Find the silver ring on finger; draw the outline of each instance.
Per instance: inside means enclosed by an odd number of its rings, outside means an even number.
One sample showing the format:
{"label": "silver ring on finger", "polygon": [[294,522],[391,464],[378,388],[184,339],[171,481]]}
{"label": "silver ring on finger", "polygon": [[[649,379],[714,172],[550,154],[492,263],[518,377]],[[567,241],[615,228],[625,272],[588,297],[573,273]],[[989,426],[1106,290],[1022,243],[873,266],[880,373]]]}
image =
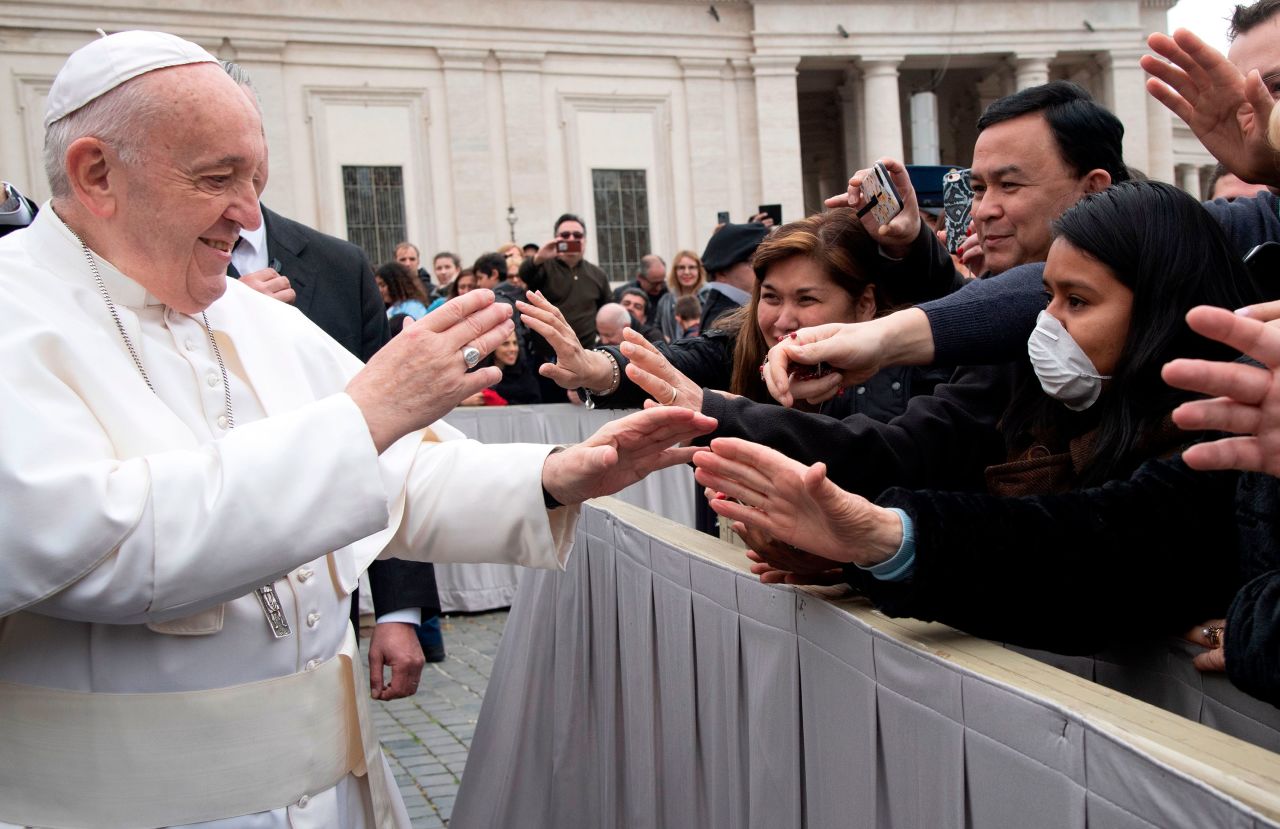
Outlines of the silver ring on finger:
{"label": "silver ring on finger", "polygon": [[483,357],[481,353],[476,347],[468,346],[462,350],[462,357],[468,370],[475,368]]}
{"label": "silver ring on finger", "polygon": [[671,406],[675,405],[678,398],[678,389],[673,386],[672,389],[672,397],[670,401],[665,405]]}

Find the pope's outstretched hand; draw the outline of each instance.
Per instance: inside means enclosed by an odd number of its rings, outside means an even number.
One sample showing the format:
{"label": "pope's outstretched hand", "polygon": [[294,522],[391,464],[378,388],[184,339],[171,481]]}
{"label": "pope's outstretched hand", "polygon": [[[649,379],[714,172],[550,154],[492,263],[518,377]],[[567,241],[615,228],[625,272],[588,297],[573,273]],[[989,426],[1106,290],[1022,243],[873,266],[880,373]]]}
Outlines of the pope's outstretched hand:
{"label": "pope's outstretched hand", "polygon": [[567,505],[577,504],[590,498],[613,494],[657,470],[690,461],[697,448],[674,446],[715,429],[716,420],[684,408],[663,406],[644,410],[607,423],[585,441],[549,455],[544,463],[542,476],[543,486],[557,502]]}
{"label": "pope's outstretched hand", "polygon": [[349,383],[345,391],[360,408],[379,454],[401,437],[440,419],[462,400],[501,380],[501,370],[493,366],[470,373],[462,352],[473,347],[483,356],[495,349],[513,330],[510,305],[494,302],[493,292],[480,288],[462,295],[410,325],[379,351]]}

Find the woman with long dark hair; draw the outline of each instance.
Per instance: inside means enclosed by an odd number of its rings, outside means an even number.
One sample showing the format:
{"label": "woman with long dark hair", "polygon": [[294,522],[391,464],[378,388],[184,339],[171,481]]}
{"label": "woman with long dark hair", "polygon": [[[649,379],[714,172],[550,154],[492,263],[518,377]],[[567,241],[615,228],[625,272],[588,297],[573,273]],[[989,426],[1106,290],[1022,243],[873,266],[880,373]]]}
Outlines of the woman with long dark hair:
{"label": "woman with long dark hair", "polygon": [[382,295],[388,319],[402,315],[416,321],[427,314],[427,300],[419,280],[407,267],[397,262],[388,262],[378,267],[375,273],[375,280]]}
{"label": "woman with long dark hair", "polygon": [[[889,488],[873,503],[830,482],[824,462],[806,466],[761,445],[720,438],[696,458],[699,481],[720,494],[712,509],[738,523],[755,549],[755,571],[768,581],[845,579],[891,614],[943,621],[979,635],[1060,651],[1087,652],[1130,638],[1183,631],[1194,622],[1221,615],[1235,587],[1235,474],[1192,472],[1179,458],[1180,449],[1196,438],[1174,428],[1170,412],[1190,395],[1163,385],[1160,368],[1173,357],[1229,358],[1231,350],[1191,333],[1183,318],[1194,305],[1240,308],[1258,297],[1252,280],[1213,219],[1190,196],[1165,183],[1131,182],[1088,196],[1059,218],[1044,274],[1048,303],[1028,344],[1028,358],[998,420],[998,442],[978,433],[964,437],[978,445],[1004,445],[1004,458],[993,458],[984,471],[985,492],[934,492]],[[858,463],[857,458],[827,457],[829,465]]]}
{"label": "woman with long dark hair", "polygon": [[517,334],[513,331],[480,365],[499,367],[503,373],[502,379],[492,387],[485,389],[462,401],[460,405],[470,406],[489,405],[514,405],[537,404],[542,402],[538,378],[528,358],[523,354]]}

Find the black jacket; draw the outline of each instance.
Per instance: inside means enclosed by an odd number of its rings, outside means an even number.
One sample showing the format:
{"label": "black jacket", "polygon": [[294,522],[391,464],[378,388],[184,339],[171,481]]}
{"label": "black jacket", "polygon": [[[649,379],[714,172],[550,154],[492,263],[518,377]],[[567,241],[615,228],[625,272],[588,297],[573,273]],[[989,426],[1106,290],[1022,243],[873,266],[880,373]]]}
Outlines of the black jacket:
{"label": "black jacket", "polygon": [[727,295],[717,290],[709,290],[705,287],[699,294],[699,298],[702,303],[702,313],[700,319],[700,331],[705,332],[715,327],[717,321],[742,306]]}
{"label": "black jacket", "polygon": [[367,258],[362,250],[349,242],[327,235],[284,217],[263,206],[262,211],[266,227],[268,256],[280,261],[280,273],[288,278],[297,296],[294,306],[346,349],[363,361],[367,361],[387,340],[387,321],[384,307]]}
{"label": "black jacket", "polygon": [[1269,475],[1251,473],[1241,475],[1236,500],[1236,522],[1239,535],[1241,587],[1226,614],[1225,648],[1227,672],[1232,682],[1247,693],[1280,707],[1280,480]]}
{"label": "black jacket", "polygon": [[694,440],[704,444],[714,437],[737,437],[765,444],[803,463],[827,462],[829,478],[844,489],[872,498],[891,486],[970,490],[982,489],[984,467],[1004,461],[1007,449],[996,425],[1011,396],[1015,365],[958,368],[949,382],[910,400],[905,412],[886,423],[858,413],[841,419],[742,399],[727,399],[717,395],[705,395],[701,412],[719,420],[715,433]]}
{"label": "black jacket", "polygon": [[509,404],[513,405],[536,404],[543,402],[537,374],[530,359],[522,353],[514,366],[502,368],[503,374],[502,380],[491,388]]}
{"label": "black jacket", "polygon": [[1147,461],[1127,479],[1064,494],[1006,498],[980,493],[887,490],[877,501],[881,506],[902,508],[913,520],[916,546],[915,570],[904,583],[884,582],[855,567],[846,567],[846,578],[890,615],[944,622],[978,636],[1061,653],[1091,653],[1120,643],[1182,632],[1207,619],[1222,615],[1238,584],[1234,531],[1235,473],[1204,473],[1191,470],[1178,458]]}

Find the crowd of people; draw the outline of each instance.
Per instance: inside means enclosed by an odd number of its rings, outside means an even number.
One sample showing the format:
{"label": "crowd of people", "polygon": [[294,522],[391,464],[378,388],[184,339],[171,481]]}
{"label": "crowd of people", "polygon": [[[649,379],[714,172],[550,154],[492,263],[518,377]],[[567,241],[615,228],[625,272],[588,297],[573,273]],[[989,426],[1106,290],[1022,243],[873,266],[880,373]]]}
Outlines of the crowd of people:
{"label": "crowd of people", "polygon": [[[621,344],[624,329],[635,330],[654,343],[670,343],[698,336],[704,316],[704,293],[709,293],[707,272],[700,256],[692,250],[677,251],[669,268],[661,255],[647,254],[641,258],[635,280],[611,289],[607,275],[585,257],[586,222],[572,213],[556,219],[553,240],[542,245],[506,242],[481,255],[466,269],[459,255],[443,250],[431,258],[431,271],[423,267],[419,248],[407,240],[395,246],[395,260],[380,265],[374,272],[392,335],[447,302],[476,288],[486,288],[514,309],[516,348],[512,362],[504,363],[505,384],[465,398],[462,405],[497,405],[563,402],[583,403],[588,398],[573,386],[566,395],[540,371],[543,365],[555,365],[558,356],[537,331],[530,332],[517,307],[530,289],[540,292],[557,309],[583,348]],[[767,229],[767,223],[757,223],[747,233],[758,239]],[[751,253],[748,249],[734,264],[744,264]],[[734,307],[720,300],[718,307]]]}
{"label": "crowd of people", "polygon": [[[1239,688],[1280,704],[1280,558],[1276,557],[1277,486],[1261,472],[1279,466],[1268,425],[1271,374],[1233,362],[1241,351],[1270,367],[1280,360],[1264,343],[1280,336],[1250,321],[1280,318],[1279,291],[1254,246],[1280,241],[1276,195],[1280,182],[1280,119],[1268,89],[1258,78],[1280,55],[1280,1],[1264,0],[1236,11],[1230,61],[1188,33],[1151,36],[1150,91],[1190,125],[1223,163],[1205,204],[1124,164],[1122,122],[1074,83],[1052,82],[1001,98],[983,112],[969,172],[973,193],[970,234],[954,256],[919,204],[913,171],[894,159],[883,159],[905,208],[884,225],[869,212],[860,169],[823,213],[781,226],[729,225],[716,229],[701,258],[708,275],[698,333],[654,336],[643,300],[660,288],[661,265],[653,260],[607,304],[602,291],[594,344],[581,309],[567,309],[556,293],[534,293],[516,305],[524,325],[556,353],[540,373],[598,406],[630,409],[648,400],[709,415],[718,422],[695,461],[708,500],[698,524],[710,533],[722,516],[749,545],[753,569],[765,581],[845,583],[891,614],[943,621],[978,635],[1060,652],[1086,653],[1161,634],[1180,633],[1206,648],[1196,665],[1226,672]],[[664,295],[678,302],[679,271]],[[1197,401],[1194,391],[1237,396]],[[1222,432],[1257,433],[1257,438],[1223,438]],[[1110,624],[1089,623],[1105,607]]]}
{"label": "crowd of people", "polygon": [[[298,226],[260,205],[268,167],[258,99],[202,47],[156,32],[112,34],[72,54],[47,96],[46,158],[53,198],[38,210],[5,193],[31,224],[0,241],[3,383],[0,482],[12,496],[0,509],[0,700],[18,725],[0,732],[0,752],[49,744],[48,760],[10,767],[22,795],[0,804],[0,824],[94,823],[96,803],[49,805],[33,781],[56,770],[109,800],[137,769],[112,767],[111,757],[153,758],[156,771],[180,757],[196,781],[114,809],[107,822],[166,825],[260,814],[262,826],[289,826],[308,807],[328,826],[406,825],[388,770],[351,695],[353,646],[345,618],[358,574],[375,559],[490,561],[563,567],[580,503],[678,463],[694,463],[708,533],[723,519],[747,542],[752,570],[765,582],[845,584],[891,614],[945,622],[979,636],[1077,654],[1176,632],[1205,648],[1195,662],[1272,705],[1280,703],[1280,295],[1255,248],[1280,239],[1280,110],[1262,74],[1280,62],[1280,0],[1236,8],[1229,59],[1185,31],[1149,38],[1148,91],[1189,125],[1222,164],[1221,197],[1203,203],[1124,164],[1122,122],[1077,85],[1058,80],[1001,97],[984,110],[968,171],[973,191],[970,234],[954,256],[924,214],[911,168],[882,158],[903,209],[883,219],[864,193],[868,164],[818,214],[777,226],[765,218],[717,227],[702,250],[643,257],[633,280],[616,288],[587,256],[587,223],[566,212],[543,245],[506,243],[464,265],[451,251],[426,259],[407,241],[376,271],[346,244]],[[566,401],[632,412],[576,446],[477,445],[439,420],[455,407]],[[241,761],[234,779],[217,775],[239,732],[271,727],[303,698],[331,707],[355,732],[298,734],[298,756],[340,759],[278,768],[280,752]],[[350,260],[352,306],[325,318],[306,255],[332,270]],[[371,647],[375,697],[412,693],[400,644]],[[137,725],[87,748],[61,730],[88,715]],[[213,688],[197,751],[182,706]]]}

